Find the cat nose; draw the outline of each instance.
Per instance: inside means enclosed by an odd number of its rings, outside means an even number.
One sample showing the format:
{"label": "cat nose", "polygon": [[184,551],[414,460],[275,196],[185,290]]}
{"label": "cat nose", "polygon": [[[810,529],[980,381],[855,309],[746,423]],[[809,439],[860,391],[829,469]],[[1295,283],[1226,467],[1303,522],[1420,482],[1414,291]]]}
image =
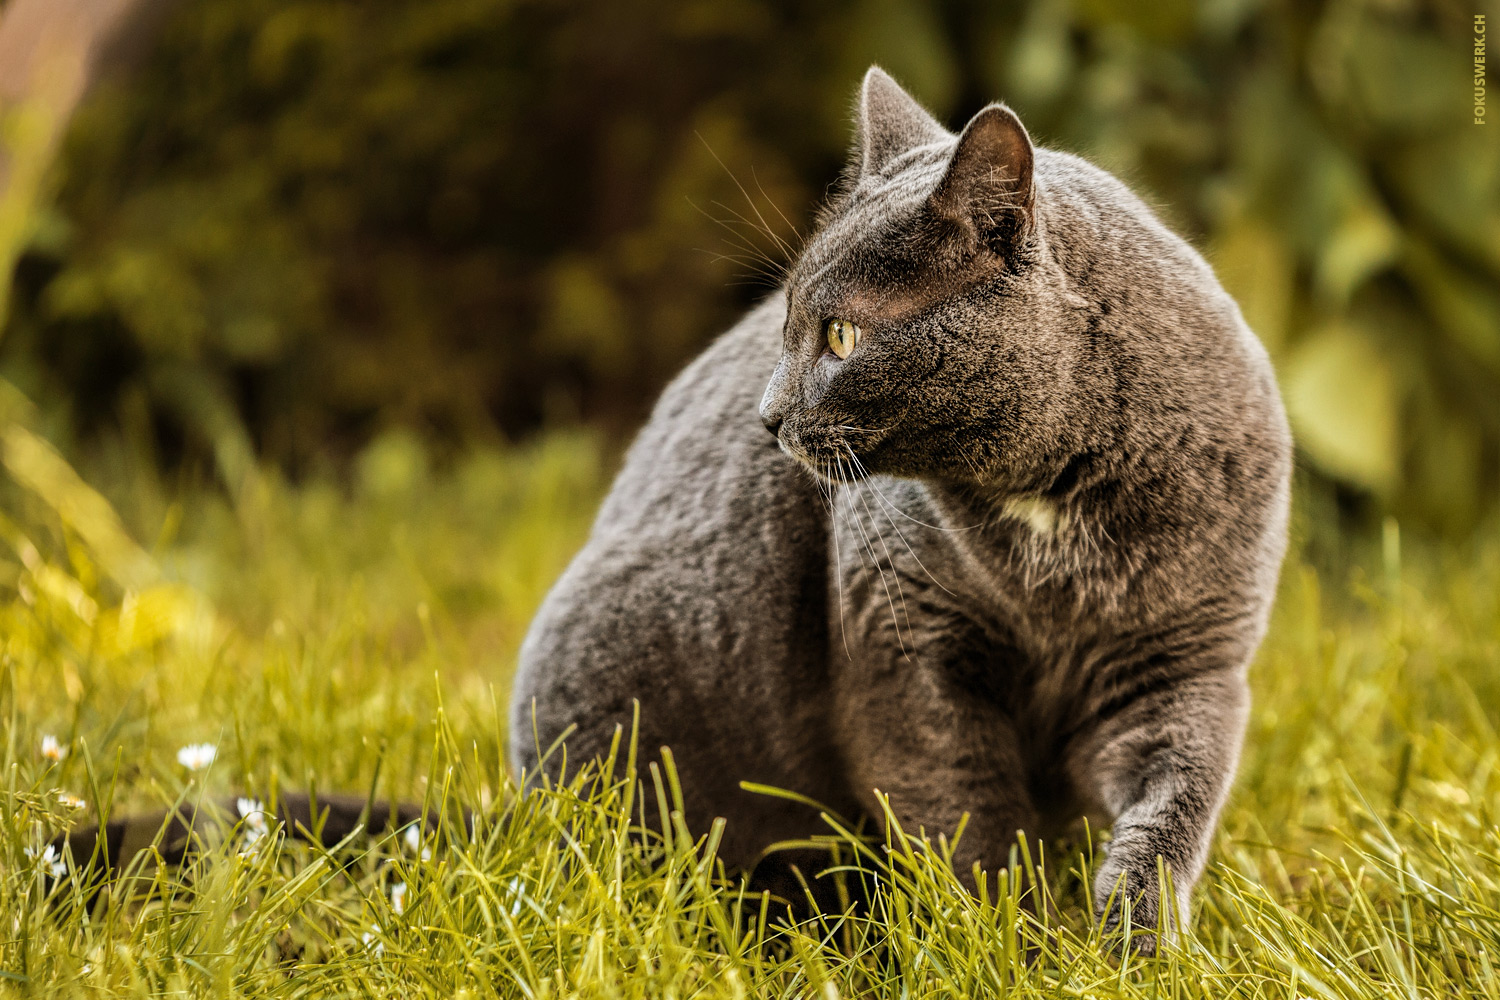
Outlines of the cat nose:
{"label": "cat nose", "polygon": [[779,438],[779,432],[788,410],[789,358],[784,352],[780,358],[758,405],[758,413],[762,423],[771,434]]}

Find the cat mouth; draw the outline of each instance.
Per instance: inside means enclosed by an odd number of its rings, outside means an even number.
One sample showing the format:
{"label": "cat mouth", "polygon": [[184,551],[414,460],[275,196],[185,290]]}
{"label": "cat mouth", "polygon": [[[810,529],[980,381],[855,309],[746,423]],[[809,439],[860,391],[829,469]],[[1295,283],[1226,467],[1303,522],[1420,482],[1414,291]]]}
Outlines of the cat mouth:
{"label": "cat mouth", "polygon": [[780,434],[778,440],[781,450],[815,474],[820,479],[833,483],[860,481],[872,475],[877,471],[871,468],[872,454],[893,428],[894,424],[881,428],[871,428],[837,425],[810,433]]}

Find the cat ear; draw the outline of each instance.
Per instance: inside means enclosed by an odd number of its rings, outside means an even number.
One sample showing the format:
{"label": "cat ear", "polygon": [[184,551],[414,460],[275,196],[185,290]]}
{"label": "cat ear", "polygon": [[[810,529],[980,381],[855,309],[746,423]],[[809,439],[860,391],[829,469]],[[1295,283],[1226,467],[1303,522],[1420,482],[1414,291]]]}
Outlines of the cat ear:
{"label": "cat ear", "polygon": [[892,78],[877,66],[872,66],[865,75],[861,90],[859,114],[860,175],[878,173],[897,156],[915,147],[949,139],[951,134],[945,129]]}
{"label": "cat ear", "polygon": [[968,229],[978,241],[994,246],[998,239],[1013,239],[1029,230],[1034,212],[1033,148],[1027,132],[1016,114],[1003,104],[993,104],[980,111],[962,131],[946,171],[929,201],[934,213]]}

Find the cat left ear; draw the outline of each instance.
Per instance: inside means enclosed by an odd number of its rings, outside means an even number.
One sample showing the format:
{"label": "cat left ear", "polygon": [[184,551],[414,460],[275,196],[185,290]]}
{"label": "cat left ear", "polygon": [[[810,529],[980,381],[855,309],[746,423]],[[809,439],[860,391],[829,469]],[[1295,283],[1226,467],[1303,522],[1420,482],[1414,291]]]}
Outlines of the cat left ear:
{"label": "cat left ear", "polygon": [[992,246],[1018,238],[1030,230],[1034,215],[1033,148],[1027,132],[1016,114],[1003,104],[993,104],[980,111],[963,129],[945,174],[929,200],[934,213],[967,229],[980,242]]}
{"label": "cat left ear", "polygon": [[866,74],[861,89],[858,118],[860,173],[866,175],[877,173],[898,156],[916,147],[948,139],[952,136],[909,94],[891,77],[877,66],[872,66]]}

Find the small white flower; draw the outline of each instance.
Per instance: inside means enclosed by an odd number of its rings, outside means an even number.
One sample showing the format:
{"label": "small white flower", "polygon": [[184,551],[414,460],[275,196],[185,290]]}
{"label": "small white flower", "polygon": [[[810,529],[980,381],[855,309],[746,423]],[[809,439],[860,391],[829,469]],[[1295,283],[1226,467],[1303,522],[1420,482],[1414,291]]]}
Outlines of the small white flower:
{"label": "small white flower", "polygon": [[66,807],[72,809],[81,809],[86,807],[87,803],[85,799],[74,795],[64,790],[58,790],[57,793],[60,803]]}
{"label": "small white flower", "polygon": [[53,844],[49,844],[40,850],[33,848],[26,848],[25,852],[27,856],[47,869],[52,879],[61,879],[66,873],[66,866]]}
{"label": "small white flower", "polygon": [[383,942],[379,941],[378,938],[381,932],[381,928],[379,924],[372,924],[370,930],[363,933],[361,939],[365,947],[370,949],[375,955],[383,955]]}
{"label": "small white flower", "polygon": [[68,748],[59,742],[54,735],[46,734],[41,738],[41,753],[44,758],[56,762],[62,761],[68,754]]}
{"label": "small white flower", "polygon": [[507,884],[507,888],[515,898],[510,910],[511,916],[518,916],[521,911],[525,897],[525,893],[521,878],[518,876],[511,878]]}
{"label": "small white flower", "polygon": [[177,751],[177,760],[180,765],[191,771],[199,771],[205,769],[213,762],[217,750],[216,745],[209,743],[200,743],[185,745]]}
{"label": "small white flower", "polygon": [[405,908],[408,889],[406,882],[400,882],[392,885],[390,889],[391,903],[393,909],[396,914],[402,914]]}
{"label": "small white flower", "polygon": [[431,849],[422,845],[420,824],[414,822],[405,827],[404,840],[407,849],[415,853],[419,853],[421,860],[426,861],[431,859]]}
{"label": "small white flower", "polygon": [[236,805],[239,816],[243,819],[247,830],[254,830],[260,835],[264,835],[268,830],[268,823],[266,807],[261,801],[251,798],[239,797],[236,801]]}
{"label": "small white flower", "polygon": [[243,821],[242,835],[246,846],[241,852],[241,856],[248,856],[253,848],[270,832],[269,821],[270,817],[263,803],[257,799],[242,797],[238,797],[236,801],[237,812]]}

